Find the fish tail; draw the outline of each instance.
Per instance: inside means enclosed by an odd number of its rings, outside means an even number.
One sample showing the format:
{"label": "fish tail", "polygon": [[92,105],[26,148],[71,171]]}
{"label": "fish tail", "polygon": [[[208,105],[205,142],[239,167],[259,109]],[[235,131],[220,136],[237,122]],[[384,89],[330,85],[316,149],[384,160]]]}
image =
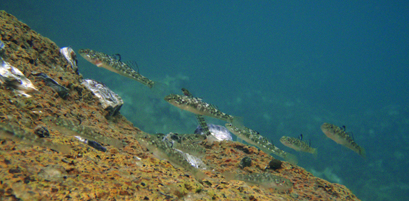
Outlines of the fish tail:
{"label": "fish tail", "polygon": [[166,89],[170,88],[169,87],[163,83],[159,82],[153,82],[155,83],[149,86],[147,85],[151,90],[153,93],[154,94],[158,96],[156,97],[161,97],[165,96]]}
{"label": "fish tail", "polygon": [[366,156],[366,152],[364,148],[363,147],[359,147],[358,151],[360,152],[357,154],[361,155],[365,160]]}
{"label": "fish tail", "polygon": [[315,159],[317,159],[317,153],[318,155],[317,150],[317,148],[313,148],[311,153],[312,153]]}
{"label": "fish tail", "polygon": [[233,123],[231,124],[236,127],[241,129],[245,128],[243,124],[243,117],[234,116],[232,121],[229,123]]}

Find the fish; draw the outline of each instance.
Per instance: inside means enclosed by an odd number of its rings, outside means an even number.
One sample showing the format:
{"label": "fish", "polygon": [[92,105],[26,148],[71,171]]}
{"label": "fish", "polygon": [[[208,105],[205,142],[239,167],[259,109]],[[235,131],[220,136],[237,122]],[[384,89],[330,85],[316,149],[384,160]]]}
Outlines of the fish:
{"label": "fish", "polygon": [[172,105],[173,105],[183,110],[185,110],[193,113],[197,115],[202,115],[207,116],[226,121],[232,123],[238,123],[238,118],[234,116],[226,114],[227,113],[222,112],[214,106],[205,102],[202,101],[202,99],[195,97],[191,97],[183,95],[171,94],[170,94],[163,99]]}
{"label": "fish", "polygon": [[179,152],[180,152],[180,153],[185,159],[189,164],[195,168],[200,169],[206,169],[206,166],[200,158],[188,153],[186,153],[178,149],[174,149]]}
{"label": "fish", "polygon": [[245,127],[241,128],[236,127],[230,123],[226,123],[225,126],[229,131],[248,143],[257,147],[264,152],[269,154],[273,154],[282,158],[296,165],[297,161],[297,157],[284,151],[275,146],[271,141],[259,134],[259,132],[250,129]]}
{"label": "fish", "polygon": [[[168,141],[158,136],[148,134],[141,136],[137,136],[137,139],[140,144],[145,147],[157,157],[160,159],[167,159],[172,164],[183,168],[191,173],[198,179],[202,179],[207,176],[198,170],[202,169],[206,169],[206,165],[202,162],[200,158],[198,157],[193,158],[191,154],[187,155],[182,151],[173,147],[172,143],[168,143]],[[195,147],[200,147],[194,143],[190,143],[190,148]],[[189,137],[183,138],[186,140],[190,140]],[[199,138],[204,136],[198,135],[193,137],[199,136]],[[183,141],[187,144],[190,142]]]}
{"label": "fish", "polygon": [[335,125],[327,123],[324,123],[321,127],[321,129],[326,136],[331,139],[337,143],[342,145],[352,150],[364,158],[366,158],[366,153],[365,149],[357,144],[354,140],[350,134],[345,131],[345,127],[339,127]]}
{"label": "fish", "polygon": [[21,145],[24,146],[37,146],[44,147],[55,150],[64,154],[68,154],[72,153],[73,149],[70,146],[53,142],[45,139],[37,135],[33,135],[33,133],[27,130],[20,128],[20,126],[12,123],[4,123],[0,122],[0,138],[3,140],[8,139],[12,140],[16,142],[25,142]]}
{"label": "fish", "polygon": [[236,180],[240,180],[254,185],[260,185],[260,186],[268,189],[271,188],[280,191],[287,191],[293,188],[293,184],[290,180],[283,177],[278,176],[271,173],[252,173],[250,174],[236,174],[232,176],[229,176]]}
{"label": "fish", "polygon": [[104,53],[88,49],[80,49],[79,54],[85,59],[98,67],[102,67],[113,72],[128,78],[132,79],[141,83],[151,88],[154,86],[155,82],[143,76],[139,73],[133,69],[127,64],[119,60],[117,56],[111,56]]}
{"label": "fish", "polygon": [[[203,129],[203,133],[208,137],[212,136],[211,135],[211,132],[210,132],[207,124],[203,116],[204,115],[196,115],[196,117],[200,125]],[[183,88],[181,89],[185,96],[187,96],[193,98],[193,96],[190,91],[185,88]]]}
{"label": "fish", "polygon": [[310,145],[302,140],[302,136],[299,140],[299,138],[290,137],[286,136],[282,136],[280,139],[280,142],[284,145],[297,151],[301,151],[317,155],[317,149],[315,148],[310,147]]}

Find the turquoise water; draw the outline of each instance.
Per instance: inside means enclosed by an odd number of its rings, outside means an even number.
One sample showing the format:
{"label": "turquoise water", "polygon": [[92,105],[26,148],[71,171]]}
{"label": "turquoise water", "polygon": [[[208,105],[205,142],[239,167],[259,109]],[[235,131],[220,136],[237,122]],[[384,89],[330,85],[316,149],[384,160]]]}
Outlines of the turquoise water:
{"label": "turquoise water", "polygon": [[[79,67],[81,75],[103,82],[124,99],[125,103],[120,112],[144,131],[153,133],[162,132],[193,133],[197,125],[195,116],[172,106],[163,100],[164,94],[181,93],[180,88],[185,87],[195,95],[216,106],[224,112],[242,117],[244,125],[259,132],[273,141],[279,147],[298,156],[300,166],[327,180],[345,185],[363,200],[405,200],[409,195],[408,171],[409,117],[408,94],[409,60],[409,2],[405,1],[315,1],[311,3],[304,1],[279,2],[265,1],[145,1],[125,1],[106,3],[99,1],[38,1],[20,0],[1,3],[0,7],[26,23],[34,30],[56,42],[59,47],[72,46],[75,51],[85,47],[109,54],[121,53],[123,60],[133,60],[138,63],[141,74],[158,82],[165,92],[153,92],[141,84],[94,66],[79,57]],[[325,122],[346,126],[347,130],[353,132],[355,140],[368,151],[366,159],[326,138],[319,128]],[[301,132],[306,139],[311,139],[312,145],[319,148],[316,160],[312,155],[296,153],[280,144],[279,140],[282,135],[297,137]],[[223,122],[207,118],[210,123],[225,124]]]}

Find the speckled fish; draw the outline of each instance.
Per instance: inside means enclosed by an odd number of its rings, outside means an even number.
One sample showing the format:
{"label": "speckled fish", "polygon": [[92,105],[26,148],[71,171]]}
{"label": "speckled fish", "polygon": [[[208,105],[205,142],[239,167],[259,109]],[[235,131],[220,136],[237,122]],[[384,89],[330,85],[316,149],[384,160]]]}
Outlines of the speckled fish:
{"label": "speckled fish", "polygon": [[[203,132],[205,135],[210,137],[211,135],[211,134],[209,130],[208,126],[203,116],[204,115],[196,115],[198,121],[200,125],[203,129]],[[185,96],[187,96],[193,98],[193,95],[185,88],[183,88],[181,89]]]}
{"label": "speckled fish", "polygon": [[239,180],[247,182],[247,183],[259,185],[265,188],[272,188],[281,191],[285,191],[289,190],[293,187],[293,183],[288,179],[269,173],[252,173],[250,174],[238,174],[233,177],[235,180]]}
{"label": "speckled fish", "polygon": [[316,155],[317,153],[317,149],[315,148],[310,147],[310,145],[302,140],[302,139],[295,138],[293,137],[283,136],[280,138],[280,142],[284,145],[297,151],[301,151],[309,153]]}
{"label": "speckled fish", "polygon": [[161,159],[166,159],[170,161],[174,165],[182,167],[190,172],[197,178],[202,178],[205,176],[198,170],[205,168],[205,165],[200,163],[201,162],[197,160],[198,158],[191,160],[193,158],[186,158],[190,156],[184,154],[178,149],[173,148],[173,145],[160,137],[159,138],[152,135],[146,135],[144,136],[138,136],[137,139],[139,143],[147,148],[157,157]]}
{"label": "speckled fish", "polygon": [[170,94],[164,98],[164,100],[175,106],[179,108],[193,113],[199,115],[203,115],[208,116],[229,122],[233,123],[237,123],[237,117],[232,116],[220,111],[214,106],[210,104],[204,102],[199,98],[180,95],[172,94]]}
{"label": "speckled fish", "polygon": [[151,88],[153,87],[155,83],[151,80],[143,76],[133,69],[128,65],[126,63],[122,62],[115,57],[103,53],[88,49],[80,49],[79,54],[85,59],[98,67],[102,67],[106,69],[121,75],[137,81]]}
{"label": "speckled fish", "polygon": [[326,136],[331,139],[337,143],[342,145],[352,150],[360,155],[365,158],[366,157],[366,153],[364,148],[360,147],[353,139],[345,130],[344,128],[341,128],[332,124],[326,123],[324,123],[321,127],[321,129]]}
{"label": "speckled fish", "polygon": [[277,147],[271,142],[266,138],[259,134],[258,132],[245,127],[241,128],[236,127],[229,123],[226,123],[225,127],[231,132],[240,138],[248,143],[257,147],[266,153],[276,155],[292,163],[296,164],[297,162],[297,158],[293,155],[286,152],[282,150]]}

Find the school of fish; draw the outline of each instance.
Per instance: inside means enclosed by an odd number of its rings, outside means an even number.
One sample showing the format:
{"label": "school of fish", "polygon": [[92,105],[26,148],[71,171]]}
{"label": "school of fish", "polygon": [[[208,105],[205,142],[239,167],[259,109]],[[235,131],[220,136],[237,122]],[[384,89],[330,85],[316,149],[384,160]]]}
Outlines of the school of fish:
{"label": "school of fish", "polygon": [[[208,141],[211,140],[212,135],[204,117],[206,116],[226,121],[225,127],[232,133],[249,144],[257,147],[265,153],[272,154],[282,158],[293,164],[297,164],[297,157],[278,148],[269,140],[256,131],[246,127],[242,126],[237,117],[222,112],[215,106],[205,102],[201,99],[193,96],[186,88],[182,89],[184,95],[172,94],[165,96],[164,100],[174,106],[186,111],[194,113],[200,125],[201,132],[204,133]],[[100,52],[88,49],[80,49],[79,54],[85,59],[98,67],[102,67],[118,74],[135,80],[151,88],[154,86],[155,82],[143,76],[133,69],[127,64],[121,61],[117,57],[108,55]],[[146,141],[145,139],[140,139],[148,148],[161,150],[172,162],[183,164],[187,164],[182,166],[189,169],[193,166],[193,169],[203,169],[204,165],[199,163],[200,159],[182,151],[192,150],[192,148],[183,149],[183,144],[170,139],[171,145],[164,141],[169,141],[170,137],[166,137],[161,140]],[[350,134],[345,131],[345,127],[339,127],[325,122],[321,127],[324,134],[335,142],[344,146],[352,150],[365,158],[366,154],[365,149],[358,145]],[[282,189],[286,189],[293,185],[290,181],[284,178],[269,174],[248,174],[246,175],[235,175],[233,179],[242,180],[251,183],[259,184],[271,188]],[[311,143],[306,143],[302,138],[302,133],[299,138],[287,136],[281,136],[280,141],[283,145],[296,151],[300,151],[310,153],[317,156],[317,149],[311,147]],[[177,138],[174,134],[171,138]]]}
{"label": "school of fish", "polygon": [[[237,117],[222,112],[215,106],[205,102],[201,99],[193,96],[187,89],[183,88],[182,90],[185,95],[171,94],[165,97],[164,100],[173,105],[181,109],[195,114],[202,129],[206,136],[211,136],[209,129],[203,116],[207,116],[222,120],[227,121],[226,127],[235,135],[250,144],[258,147],[267,153],[274,154],[291,162],[296,163],[296,157],[283,151],[275,146],[267,139],[255,131],[240,125]],[[143,76],[133,69],[127,64],[121,61],[117,57],[108,55],[104,53],[88,49],[80,49],[79,54],[85,59],[98,67],[102,67],[106,69],[139,82],[151,88],[154,86],[155,82]],[[344,146],[354,151],[365,158],[366,155],[365,149],[359,146],[348,133],[341,128],[332,124],[324,123],[321,127],[322,130],[327,137]],[[286,146],[297,151],[301,151],[317,155],[317,149],[312,147],[301,139],[287,136],[283,136],[280,140],[281,143]]]}
{"label": "school of fish", "polygon": [[291,163],[296,164],[297,162],[297,158],[293,155],[286,152],[282,150],[277,147],[270,141],[266,138],[259,134],[258,132],[245,127],[241,128],[239,128],[235,126],[230,123],[226,123],[225,126],[227,129],[241,139],[248,143],[257,147],[264,152],[269,154],[273,154],[291,162]]}

